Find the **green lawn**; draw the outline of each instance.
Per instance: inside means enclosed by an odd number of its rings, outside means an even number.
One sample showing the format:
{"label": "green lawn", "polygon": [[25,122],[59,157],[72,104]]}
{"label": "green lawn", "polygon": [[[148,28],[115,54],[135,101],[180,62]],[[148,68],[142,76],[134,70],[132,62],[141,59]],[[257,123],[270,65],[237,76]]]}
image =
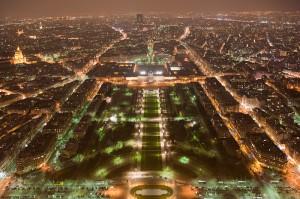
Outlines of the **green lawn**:
{"label": "green lawn", "polygon": [[147,102],[158,102],[158,98],[155,96],[146,96],[145,98],[144,96],[144,101]]}
{"label": "green lawn", "polygon": [[144,108],[144,117],[149,118],[154,117],[158,117],[159,115],[159,110],[158,112],[159,107],[159,103],[157,97],[158,96],[147,96],[145,97]]}
{"label": "green lawn", "polygon": [[141,167],[141,171],[161,171],[162,169],[162,161],[161,152],[157,151],[142,151]]}
{"label": "green lawn", "polygon": [[155,111],[159,109],[159,108],[158,104],[154,104],[153,103],[149,104],[145,104],[144,109],[144,110],[148,110]]}
{"label": "green lawn", "polygon": [[158,171],[162,170],[162,160],[161,151],[160,138],[160,134],[159,123],[144,123],[143,136],[142,143],[143,141],[142,147],[142,151],[141,170],[144,171]]}
{"label": "green lawn", "polygon": [[[162,170],[162,158],[161,153],[160,136],[160,132],[159,123],[155,122],[155,123],[148,122],[144,123],[142,143],[141,171],[158,171]],[[158,117],[159,115],[159,100],[156,94],[146,94],[144,98],[144,117],[147,118],[151,118]]]}
{"label": "green lawn", "polygon": [[144,103],[153,103],[158,104],[158,99],[155,95],[154,97],[145,97],[144,99]]}
{"label": "green lawn", "polygon": [[147,118],[154,118],[159,116],[159,112],[158,111],[154,111],[150,110],[151,111],[144,111],[144,117]]}

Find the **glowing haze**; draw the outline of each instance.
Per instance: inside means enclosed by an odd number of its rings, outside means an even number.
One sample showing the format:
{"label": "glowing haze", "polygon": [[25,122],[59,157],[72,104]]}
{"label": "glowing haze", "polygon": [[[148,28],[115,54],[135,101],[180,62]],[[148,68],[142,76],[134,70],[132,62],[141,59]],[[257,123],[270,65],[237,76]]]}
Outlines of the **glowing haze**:
{"label": "glowing haze", "polygon": [[110,14],[124,12],[150,12],[154,11],[173,12],[188,12],[190,11],[195,12],[228,11],[264,11],[268,10],[275,11],[300,11],[300,5],[299,0],[0,0],[0,16],[17,16],[21,17],[32,16],[45,16],[86,15],[95,15]]}

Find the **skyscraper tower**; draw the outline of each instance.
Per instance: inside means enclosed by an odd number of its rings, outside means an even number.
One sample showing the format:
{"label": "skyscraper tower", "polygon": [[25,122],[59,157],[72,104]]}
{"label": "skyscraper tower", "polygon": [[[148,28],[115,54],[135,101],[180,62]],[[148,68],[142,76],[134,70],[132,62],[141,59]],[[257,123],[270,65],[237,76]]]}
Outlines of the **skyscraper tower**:
{"label": "skyscraper tower", "polygon": [[143,17],[144,19],[143,14],[137,14],[137,23],[138,25],[142,25],[144,23],[143,19],[144,21]]}
{"label": "skyscraper tower", "polygon": [[41,31],[43,28],[42,23],[40,21],[39,28]]}

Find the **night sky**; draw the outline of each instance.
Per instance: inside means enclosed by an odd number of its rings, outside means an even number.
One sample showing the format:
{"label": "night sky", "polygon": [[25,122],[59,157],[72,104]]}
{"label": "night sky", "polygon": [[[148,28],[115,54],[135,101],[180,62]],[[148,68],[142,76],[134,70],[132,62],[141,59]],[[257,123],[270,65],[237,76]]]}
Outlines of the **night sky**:
{"label": "night sky", "polygon": [[150,12],[154,11],[175,12],[186,12],[190,11],[198,13],[216,11],[262,11],[271,10],[294,11],[300,11],[300,0],[0,0],[0,16],[17,16],[21,17],[30,16],[63,16],[70,15],[74,16],[79,15],[94,15],[96,16],[104,14],[111,14],[123,12]]}

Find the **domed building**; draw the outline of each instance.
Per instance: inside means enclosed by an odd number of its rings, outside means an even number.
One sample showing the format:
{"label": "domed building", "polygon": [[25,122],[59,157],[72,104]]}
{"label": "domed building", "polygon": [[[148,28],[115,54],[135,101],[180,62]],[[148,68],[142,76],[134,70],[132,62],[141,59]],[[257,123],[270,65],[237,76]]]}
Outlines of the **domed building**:
{"label": "domed building", "polygon": [[18,64],[27,63],[26,57],[25,57],[20,49],[20,47],[18,46],[12,61],[13,64]]}

